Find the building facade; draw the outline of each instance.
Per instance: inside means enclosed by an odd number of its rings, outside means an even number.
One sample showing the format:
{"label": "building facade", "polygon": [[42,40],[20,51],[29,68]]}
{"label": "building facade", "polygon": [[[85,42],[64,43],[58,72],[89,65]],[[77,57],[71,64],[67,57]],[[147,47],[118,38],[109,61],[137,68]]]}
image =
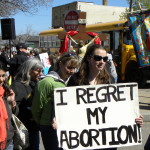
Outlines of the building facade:
{"label": "building facade", "polygon": [[64,25],[64,18],[65,14],[67,11],[78,10],[85,12],[86,12],[86,24],[94,24],[107,22],[116,21],[120,20],[120,16],[122,12],[125,12],[126,7],[119,7],[111,6],[107,6],[107,2],[103,2],[103,5],[95,5],[94,3],[88,2],[83,2],[75,1],[77,2],[70,3],[68,4],[55,7],[52,8],[52,28],[56,28],[63,27]]}

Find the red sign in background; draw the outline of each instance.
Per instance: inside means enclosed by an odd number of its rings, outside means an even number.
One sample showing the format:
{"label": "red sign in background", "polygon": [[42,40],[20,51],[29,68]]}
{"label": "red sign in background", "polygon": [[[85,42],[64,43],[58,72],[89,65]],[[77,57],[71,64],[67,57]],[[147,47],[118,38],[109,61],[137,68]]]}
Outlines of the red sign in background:
{"label": "red sign in background", "polygon": [[72,30],[76,31],[78,28],[78,22],[79,16],[78,12],[74,11],[71,11],[67,13],[64,20],[64,28],[67,32]]}

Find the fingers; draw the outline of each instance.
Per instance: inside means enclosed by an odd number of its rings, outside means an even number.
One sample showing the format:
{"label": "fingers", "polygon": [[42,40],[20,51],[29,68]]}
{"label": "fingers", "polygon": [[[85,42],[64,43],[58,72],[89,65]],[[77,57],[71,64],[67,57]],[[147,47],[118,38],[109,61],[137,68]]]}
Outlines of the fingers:
{"label": "fingers", "polygon": [[137,117],[135,120],[135,121],[141,128],[143,125],[143,118],[144,118],[141,114],[138,119]]}
{"label": "fingers", "polygon": [[11,89],[10,88],[10,93],[9,93],[11,104],[13,108],[16,106],[15,98],[15,94],[13,90]]}
{"label": "fingers", "polygon": [[58,129],[56,121],[56,120],[55,116],[53,119],[52,126],[54,130],[57,130]]}
{"label": "fingers", "polygon": [[9,95],[10,96],[15,95],[14,91],[11,89],[10,88]]}

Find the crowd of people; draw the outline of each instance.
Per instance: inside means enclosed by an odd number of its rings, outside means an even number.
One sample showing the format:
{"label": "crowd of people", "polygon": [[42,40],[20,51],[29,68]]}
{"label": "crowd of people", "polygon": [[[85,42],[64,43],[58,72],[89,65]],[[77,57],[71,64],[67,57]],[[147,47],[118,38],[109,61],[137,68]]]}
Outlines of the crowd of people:
{"label": "crowd of people", "polygon": [[[57,135],[57,122],[55,118],[54,97],[54,89],[59,87],[87,85],[108,84],[113,84],[117,83],[117,75],[115,67],[112,58],[111,54],[108,54],[104,48],[100,45],[96,44],[92,44],[92,46],[88,46],[82,58],[80,65],[79,64],[79,58],[75,52],[71,51],[65,52],[60,55],[58,53],[50,55],[51,66],[47,75],[41,78],[43,74],[43,65],[41,62],[37,51],[31,51],[29,56],[27,52],[27,47],[24,43],[20,43],[16,46],[17,52],[12,58],[10,58],[7,51],[2,51],[0,55],[0,120],[1,124],[0,131],[0,150],[13,150],[13,136],[15,131],[12,122],[12,113],[18,116],[19,119],[21,120],[28,130],[29,134],[29,140],[30,146],[25,150],[40,150],[40,139],[39,132],[41,132],[42,139],[45,150],[59,150],[63,149],[59,147]],[[134,120],[139,126],[143,126],[143,116],[140,116]],[[9,75],[13,78],[12,82],[10,86],[8,86],[7,81],[6,72],[9,72]],[[117,148],[106,149],[109,150],[116,150]]]}

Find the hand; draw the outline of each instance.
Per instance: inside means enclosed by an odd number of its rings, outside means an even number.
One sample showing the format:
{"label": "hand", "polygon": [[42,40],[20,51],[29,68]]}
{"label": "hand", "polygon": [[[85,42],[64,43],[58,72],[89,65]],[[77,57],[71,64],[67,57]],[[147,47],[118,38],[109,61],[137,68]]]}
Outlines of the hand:
{"label": "hand", "polygon": [[54,130],[57,130],[58,129],[56,121],[56,120],[55,116],[53,119],[52,126]]}
{"label": "hand", "polygon": [[135,121],[141,128],[143,125],[143,118],[144,118],[141,114],[140,117],[135,119]]}
{"label": "hand", "polygon": [[96,35],[95,38],[99,37],[99,35]]}
{"label": "hand", "polygon": [[10,101],[13,109],[16,105],[15,98],[15,94],[11,88],[10,90],[10,94],[9,92],[10,100]]}
{"label": "hand", "polygon": [[68,34],[68,36],[67,34],[68,38],[72,37]]}

